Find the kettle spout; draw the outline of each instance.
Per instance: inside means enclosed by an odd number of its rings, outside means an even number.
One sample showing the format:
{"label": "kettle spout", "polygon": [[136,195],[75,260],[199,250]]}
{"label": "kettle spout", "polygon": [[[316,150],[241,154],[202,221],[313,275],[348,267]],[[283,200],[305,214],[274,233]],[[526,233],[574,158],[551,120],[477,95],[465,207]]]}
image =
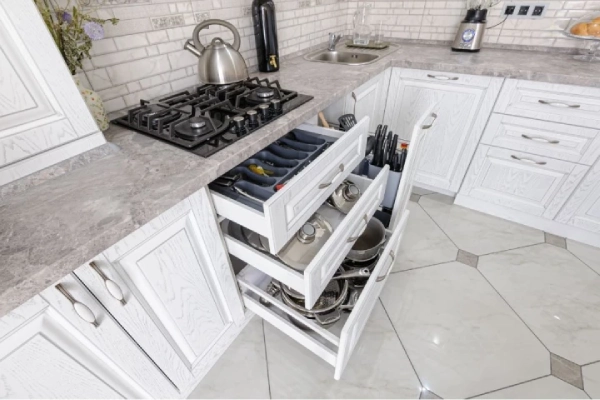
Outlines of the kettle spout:
{"label": "kettle spout", "polygon": [[201,52],[197,50],[197,49],[194,45],[193,41],[191,40],[192,39],[188,40],[184,46],[184,50],[185,49],[191,52],[198,57],[200,57],[202,56]]}

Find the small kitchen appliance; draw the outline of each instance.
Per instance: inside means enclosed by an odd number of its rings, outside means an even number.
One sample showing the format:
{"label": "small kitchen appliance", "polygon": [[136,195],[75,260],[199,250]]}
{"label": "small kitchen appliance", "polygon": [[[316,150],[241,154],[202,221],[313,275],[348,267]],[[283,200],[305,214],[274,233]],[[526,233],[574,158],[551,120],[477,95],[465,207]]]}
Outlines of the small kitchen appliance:
{"label": "small kitchen appliance", "polygon": [[453,51],[472,52],[476,52],[480,51],[482,41],[486,25],[487,9],[475,8],[471,8],[467,10],[465,18],[461,23],[458,30],[454,41],[451,47]]}

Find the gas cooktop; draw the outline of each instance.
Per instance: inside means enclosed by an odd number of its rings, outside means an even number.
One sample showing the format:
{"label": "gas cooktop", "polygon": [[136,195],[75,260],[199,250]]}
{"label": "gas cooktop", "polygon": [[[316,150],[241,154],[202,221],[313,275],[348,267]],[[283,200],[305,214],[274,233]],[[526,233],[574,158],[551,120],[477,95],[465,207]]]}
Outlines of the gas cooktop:
{"label": "gas cooktop", "polygon": [[189,91],[178,92],[153,102],[141,100],[140,106],[127,111],[127,115],[116,119],[112,122],[165,141],[204,157],[208,157],[236,141],[314,98],[293,91],[282,89],[278,81],[271,82],[267,79],[251,78],[242,82],[229,85],[203,85]]}

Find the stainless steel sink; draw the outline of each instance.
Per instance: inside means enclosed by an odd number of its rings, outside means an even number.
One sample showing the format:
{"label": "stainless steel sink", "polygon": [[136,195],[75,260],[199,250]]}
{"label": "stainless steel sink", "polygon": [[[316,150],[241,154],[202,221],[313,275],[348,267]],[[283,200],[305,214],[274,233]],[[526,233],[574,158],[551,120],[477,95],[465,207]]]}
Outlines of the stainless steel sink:
{"label": "stainless steel sink", "polygon": [[317,52],[306,55],[305,60],[311,61],[350,65],[362,65],[371,63],[376,61],[381,56],[372,54],[355,52],[337,51],[320,50]]}

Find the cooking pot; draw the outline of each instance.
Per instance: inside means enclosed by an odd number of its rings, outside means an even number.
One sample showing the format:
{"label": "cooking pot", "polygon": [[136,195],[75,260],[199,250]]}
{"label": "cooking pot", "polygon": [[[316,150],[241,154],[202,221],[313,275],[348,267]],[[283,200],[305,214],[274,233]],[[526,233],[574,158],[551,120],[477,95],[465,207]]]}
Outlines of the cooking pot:
{"label": "cooking pot", "polygon": [[364,261],[371,260],[377,257],[381,248],[382,248],[386,241],[386,232],[385,227],[381,221],[374,217],[368,221],[365,229],[355,242],[352,248],[346,257],[348,259],[355,261]]}

